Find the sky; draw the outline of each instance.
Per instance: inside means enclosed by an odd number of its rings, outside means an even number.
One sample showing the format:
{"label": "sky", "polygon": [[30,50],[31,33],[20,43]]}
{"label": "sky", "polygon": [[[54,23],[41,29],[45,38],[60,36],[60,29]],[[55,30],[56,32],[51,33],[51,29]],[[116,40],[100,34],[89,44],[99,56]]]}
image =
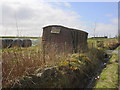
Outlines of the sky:
{"label": "sky", "polygon": [[[102,36],[106,35],[110,37],[113,37],[118,34],[118,2],[73,2],[69,1],[65,2],[44,2],[40,0],[4,0],[0,6],[2,7],[2,11],[0,15],[1,18],[2,16],[2,22],[0,22],[0,35],[3,36],[42,36],[42,32],[43,32],[42,28],[49,25],[62,25],[68,27],[82,30],[88,32],[89,37],[96,36]],[[95,33],[94,31],[95,29]]]}

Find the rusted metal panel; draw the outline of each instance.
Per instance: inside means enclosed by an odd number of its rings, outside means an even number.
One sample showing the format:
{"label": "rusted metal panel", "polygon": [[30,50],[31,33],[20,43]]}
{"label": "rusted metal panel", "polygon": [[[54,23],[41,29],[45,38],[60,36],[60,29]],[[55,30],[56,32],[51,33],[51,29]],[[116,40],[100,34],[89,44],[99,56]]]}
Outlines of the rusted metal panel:
{"label": "rusted metal panel", "polygon": [[45,50],[49,50],[55,48],[56,51],[59,52],[75,53],[80,51],[81,49],[82,51],[85,50],[87,47],[87,37],[88,33],[83,31],[69,28],[61,26],[55,25],[51,25],[53,26],[48,26],[43,28],[43,30],[42,43],[44,44],[44,48],[48,48]]}

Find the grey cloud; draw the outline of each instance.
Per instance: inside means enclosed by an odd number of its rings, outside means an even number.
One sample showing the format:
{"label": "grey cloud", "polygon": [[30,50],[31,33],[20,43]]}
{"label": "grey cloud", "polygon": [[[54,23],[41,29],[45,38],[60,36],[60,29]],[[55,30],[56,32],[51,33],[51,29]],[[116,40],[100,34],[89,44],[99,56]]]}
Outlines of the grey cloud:
{"label": "grey cloud", "polygon": [[[3,4],[2,9],[4,28],[2,31],[4,33],[6,32],[6,35],[15,35],[17,34],[17,30],[16,23],[17,22],[18,28],[20,33],[20,35],[29,36],[37,36],[42,35],[42,27],[47,25],[56,24],[62,25],[73,28],[82,29],[87,29],[88,33],[93,33],[93,31],[89,29],[88,24],[84,24],[84,21],[81,21],[81,19],[80,15],[73,11],[72,11],[65,9],[66,10],[59,8],[54,8],[50,5],[45,3],[44,4],[40,3],[39,5],[34,3],[34,5],[31,5],[16,3],[11,4],[13,5],[9,4]],[[109,33],[113,32],[116,28],[115,28],[116,26],[111,24],[109,25],[103,24],[99,24],[96,31],[101,34],[104,32],[108,32],[108,30],[110,31]],[[15,20],[15,14],[16,12],[17,21]],[[4,29],[5,31],[3,31]]]}
{"label": "grey cloud", "polygon": [[30,8],[26,6],[27,7],[22,7],[17,10],[16,15],[18,18],[18,19],[22,20],[20,19],[24,20],[33,18],[35,14],[34,10],[31,9],[33,8]]}
{"label": "grey cloud", "polygon": [[13,8],[8,4],[3,4],[2,6],[2,10],[3,18],[10,19],[14,19],[15,18],[15,14],[16,16],[19,20],[23,19],[21,20],[31,19],[34,15],[34,10],[32,10],[32,8],[26,6],[22,6],[21,4],[21,6],[17,8]]}

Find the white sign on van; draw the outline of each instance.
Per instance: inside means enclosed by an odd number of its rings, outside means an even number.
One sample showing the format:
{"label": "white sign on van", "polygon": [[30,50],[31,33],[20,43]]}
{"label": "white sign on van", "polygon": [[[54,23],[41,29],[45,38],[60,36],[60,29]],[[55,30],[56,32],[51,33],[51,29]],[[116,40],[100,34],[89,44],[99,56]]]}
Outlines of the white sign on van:
{"label": "white sign on van", "polygon": [[60,29],[62,28],[59,27],[52,27],[51,32],[51,33],[55,33],[59,34],[60,33]]}

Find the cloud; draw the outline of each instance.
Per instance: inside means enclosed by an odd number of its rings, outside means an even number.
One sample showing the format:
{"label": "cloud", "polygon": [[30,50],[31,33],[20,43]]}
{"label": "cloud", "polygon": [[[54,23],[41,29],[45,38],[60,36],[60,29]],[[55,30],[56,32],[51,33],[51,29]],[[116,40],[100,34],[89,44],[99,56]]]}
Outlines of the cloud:
{"label": "cloud", "polygon": [[110,17],[114,16],[111,14],[106,14],[105,16]]}
{"label": "cloud", "polygon": [[53,2],[50,4],[55,5],[52,7],[59,8],[57,7],[61,8],[65,8],[63,9],[67,8],[71,8],[72,7],[70,3],[71,2]]}
{"label": "cloud", "polygon": [[115,18],[111,19],[111,22],[114,24],[118,24],[118,18]]}
{"label": "cloud", "polygon": [[[82,29],[88,32],[89,34],[89,36],[93,36],[94,30],[93,31],[94,25],[91,24],[94,22],[89,23],[84,21],[81,18],[80,14],[79,14],[76,12],[69,9],[72,7],[70,3],[64,2],[60,3],[58,2],[52,3],[46,2],[42,2],[38,0],[11,0],[11,2],[6,0],[4,1],[8,1],[2,4],[2,18],[3,20],[1,24],[0,22],[0,35],[17,35],[19,34],[21,36],[42,36],[42,28],[45,26],[54,24],[61,25],[69,27],[78,29]],[[96,35],[100,35],[109,34],[107,35],[113,34],[113,36],[117,34],[117,31],[116,18],[114,18],[109,21],[111,21],[110,23],[112,24],[99,23],[98,21],[97,25],[96,30]],[[17,29],[17,25],[18,27],[18,32]],[[2,29],[2,25],[3,23],[3,27]]]}
{"label": "cloud", "polygon": [[[21,1],[17,2],[14,1],[14,3],[3,3],[2,8],[3,19],[3,23],[4,29],[2,30],[6,30],[6,35],[16,35],[18,33],[17,30],[17,26],[20,33],[19,34],[23,35],[36,36],[40,36],[42,33],[42,27],[47,26],[45,25],[57,24],[66,26],[70,27],[74,27],[79,28],[82,22],[80,22],[80,14],[79,16],[76,12],[68,10],[64,10],[60,8],[55,8],[51,5],[53,4],[43,2],[35,3],[35,1],[32,5],[29,1],[28,5],[27,3],[22,3]],[[68,8],[69,6],[69,4],[67,2],[66,4],[64,3]],[[3,36],[3,33],[2,34]]]}
{"label": "cloud", "polygon": [[70,8],[71,7],[70,3],[66,2],[64,4],[65,6]]}
{"label": "cloud", "polygon": [[118,34],[118,27],[116,25],[112,24],[107,24],[101,23],[97,23],[95,33],[96,31],[96,35],[99,35],[104,36],[105,35],[114,37],[114,36]]}

